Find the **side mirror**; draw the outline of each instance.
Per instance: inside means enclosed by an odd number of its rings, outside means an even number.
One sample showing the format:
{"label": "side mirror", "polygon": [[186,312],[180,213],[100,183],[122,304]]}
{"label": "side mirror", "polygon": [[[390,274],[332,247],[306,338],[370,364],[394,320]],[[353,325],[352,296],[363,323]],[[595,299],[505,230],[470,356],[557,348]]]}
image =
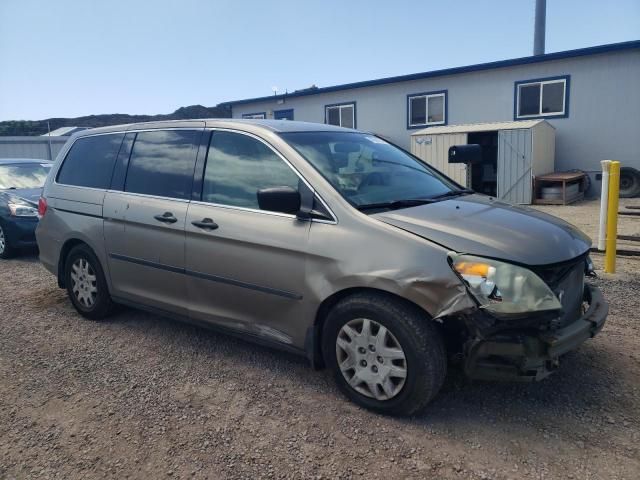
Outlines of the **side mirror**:
{"label": "side mirror", "polygon": [[301,203],[301,196],[299,192],[291,187],[287,186],[267,188],[258,190],[257,194],[258,204],[260,209],[270,211],[295,215],[300,211]]}

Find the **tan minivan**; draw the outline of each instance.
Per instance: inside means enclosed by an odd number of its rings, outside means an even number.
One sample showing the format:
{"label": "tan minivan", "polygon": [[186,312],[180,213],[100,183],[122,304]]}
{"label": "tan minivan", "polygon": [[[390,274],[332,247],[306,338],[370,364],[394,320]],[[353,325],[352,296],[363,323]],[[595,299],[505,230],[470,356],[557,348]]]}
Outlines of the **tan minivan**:
{"label": "tan minivan", "polygon": [[42,264],[54,274],[81,315],[96,320],[107,317],[117,303],[225,330],[236,335],[306,355],[315,367],[330,367],[342,392],[359,404],[383,413],[412,414],[424,407],[441,388],[449,359],[457,359],[471,378],[538,380],[557,367],[559,357],[601,331],[609,309],[598,289],[584,281],[593,272],[588,255],[591,240],[568,223],[530,209],[514,206],[468,191],[403,150],[369,133],[304,122],[226,119],[135,124],[83,131],[71,138],[56,161],[40,199],[37,236]]}

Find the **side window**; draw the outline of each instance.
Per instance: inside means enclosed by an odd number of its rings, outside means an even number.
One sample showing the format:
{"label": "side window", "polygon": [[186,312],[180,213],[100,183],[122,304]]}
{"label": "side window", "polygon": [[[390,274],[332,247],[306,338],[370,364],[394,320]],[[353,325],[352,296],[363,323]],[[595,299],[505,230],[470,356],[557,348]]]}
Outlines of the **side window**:
{"label": "side window", "polygon": [[551,116],[556,117],[566,117],[568,114],[568,94],[570,77],[568,75],[561,77],[528,81],[520,81],[515,83],[516,92],[515,93],[516,100],[515,119]]}
{"label": "side window", "polygon": [[197,141],[201,132],[190,130],[160,130],[138,133],[134,142],[125,183],[124,191],[180,199],[190,199],[197,151]]}
{"label": "side window", "polygon": [[294,110],[292,109],[286,109],[282,110],[274,110],[273,113],[273,118],[277,120],[294,120]]}
{"label": "side window", "polygon": [[122,191],[124,188],[128,164],[134,140],[136,136],[136,133],[127,133],[125,136],[118,155],[114,169],[110,189],[117,191]]}
{"label": "side window", "polygon": [[349,103],[333,105],[325,105],[325,123],[327,124],[349,128],[356,128],[355,107],[355,102],[353,103]]}
{"label": "side window", "polygon": [[254,113],[242,114],[242,118],[245,119],[266,119],[266,112],[260,112],[258,113]]}
{"label": "side window", "polygon": [[447,91],[419,94],[413,94],[408,96],[408,128],[422,127],[433,125],[442,125],[446,124],[446,113]]}
{"label": "side window", "polygon": [[247,135],[229,132],[215,131],[212,136],[206,164],[202,198],[203,201],[225,205],[259,209],[257,194],[258,190],[271,187],[289,186],[297,190],[299,179],[292,169],[272,150],[262,142]]}
{"label": "side window", "polygon": [[60,184],[103,189],[109,188],[112,176],[113,169],[124,134],[118,133],[83,137],[76,140],[67,155],[55,180]]}

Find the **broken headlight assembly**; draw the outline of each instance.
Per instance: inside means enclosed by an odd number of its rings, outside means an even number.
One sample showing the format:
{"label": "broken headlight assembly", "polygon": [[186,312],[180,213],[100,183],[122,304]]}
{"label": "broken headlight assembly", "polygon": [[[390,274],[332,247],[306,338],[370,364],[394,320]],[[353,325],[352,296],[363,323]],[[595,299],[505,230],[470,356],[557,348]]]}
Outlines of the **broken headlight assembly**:
{"label": "broken headlight assembly", "polygon": [[561,309],[561,305],[557,297],[538,275],[529,269],[501,261],[451,252],[448,256],[453,269],[463,281],[472,295],[483,309],[498,315],[548,311]]}

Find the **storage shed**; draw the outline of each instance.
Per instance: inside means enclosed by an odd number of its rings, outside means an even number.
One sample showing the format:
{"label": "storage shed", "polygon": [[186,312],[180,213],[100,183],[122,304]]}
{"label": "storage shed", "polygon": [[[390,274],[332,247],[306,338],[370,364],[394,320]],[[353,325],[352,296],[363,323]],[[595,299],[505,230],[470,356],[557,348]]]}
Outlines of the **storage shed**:
{"label": "storage shed", "polygon": [[[524,120],[519,121],[457,125],[431,127],[417,131],[411,135],[411,152],[415,155],[467,188],[496,197],[507,202],[518,204],[528,204],[532,202],[534,176],[554,172],[555,146],[555,128],[545,120]],[[448,154],[450,146],[476,144],[482,147],[481,161],[472,165],[463,163],[450,163]]]}

